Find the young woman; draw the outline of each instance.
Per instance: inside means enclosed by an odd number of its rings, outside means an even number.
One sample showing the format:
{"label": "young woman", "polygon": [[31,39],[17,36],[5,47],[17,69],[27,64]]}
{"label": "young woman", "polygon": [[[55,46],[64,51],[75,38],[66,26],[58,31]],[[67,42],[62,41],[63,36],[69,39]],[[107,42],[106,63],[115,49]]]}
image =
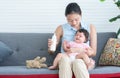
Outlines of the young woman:
{"label": "young woman", "polygon": [[[55,31],[57,38],[57,40],[58,44],[61,38],[63,43],[64,40],[68,41],[72,41],[74,38],[74,34],[75,36],[76,31],[82,28],[87,29],[85,30],[89,31],[90,35],[89,37],[90,41],[88,42],[91,48],[87,49],[88,56],[91,57],[95,56],[96,55],[97,43],[97,36],[95,27],[92,24],[88,25],[82,21],[82,12],[78,4],[76,3],[72,3],[68,4],[65,11],[65,15],[68,22],[64,24],[57,27]],[[72,65],[69,58],[67,57],[63,57],[59,62],[59,78],[72,78],[72,72],[73,72],[76,78],[89,78],[89,74],[86,66],[83,60],[81,59],[77,59],[72,62]],[[52,42],[51,39],[48,39],[48,48],[49,48]],[[63,48],[61,46],[61,52],[64,52]],[[79,55],[77,55],[76,58],[79,58]]]}

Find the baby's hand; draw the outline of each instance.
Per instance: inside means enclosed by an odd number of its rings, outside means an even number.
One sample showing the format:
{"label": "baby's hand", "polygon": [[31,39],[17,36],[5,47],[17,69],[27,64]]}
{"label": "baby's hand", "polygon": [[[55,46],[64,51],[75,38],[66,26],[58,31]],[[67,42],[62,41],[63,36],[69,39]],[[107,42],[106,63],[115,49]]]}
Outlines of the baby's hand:
{"label": "baby's hand", "polygon": [[64,40],[63,44],[67,47],[65,48],[70,48],[69,42],[65,40]]}

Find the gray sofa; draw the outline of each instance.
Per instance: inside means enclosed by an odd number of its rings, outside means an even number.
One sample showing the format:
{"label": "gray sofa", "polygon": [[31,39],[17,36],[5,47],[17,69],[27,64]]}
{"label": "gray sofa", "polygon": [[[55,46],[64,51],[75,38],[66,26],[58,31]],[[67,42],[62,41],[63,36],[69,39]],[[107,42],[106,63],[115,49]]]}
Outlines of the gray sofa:
{"label": "gray sofa", "polygon": [[[0,63],[0,78],[9,78],[12,76],[10,75],[15,75],[17,78],[17,75],[37,75],[46,75],[51,74],[58,75],[58,70],[48,70],[47,68],[35,69],[27,69],[25,65],[25,61],[31,59],[36,58],[34,57],[39,56],[43,57],[43,56],[47,57],[47,59],[46,63],[48,66],[52,64],[53,60],[58,52],[60,52],[60,44],[58,47],[56,52],[52,55],[48,54],[47,42],[48,38],[51,38],[52,34],[53,33],[0,33],[0,41],[4,43],[12,49],[13,53],[5,58],[3,62],[2,60]],[[99,32],[101,33],[97,33],[97,41],[98,39],[97,47],[98,47],[97,51],[97,55],[93,58],[96,62],[96,68],[88,72],[92,75],[93,74],[116,74],[120,76],[120,67],[114,66],[99,66],[98,63],[100,55],[108,39],[108,38],[112,37],[116,37],[116,33],[112,32]],[[57,77],[59,76],[54,76]],[[20,78],[19,76],[18,78]]]}

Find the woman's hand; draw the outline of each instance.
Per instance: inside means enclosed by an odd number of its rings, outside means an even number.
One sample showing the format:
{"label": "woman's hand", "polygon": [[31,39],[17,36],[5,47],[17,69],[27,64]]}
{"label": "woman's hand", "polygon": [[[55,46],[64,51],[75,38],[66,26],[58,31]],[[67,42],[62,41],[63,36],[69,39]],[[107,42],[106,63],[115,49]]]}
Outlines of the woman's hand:
{"label": "woman's hand", "polygon": [[49,49],[52,43],[52,40],[50,39],[48,39],[48,47]]}
{"label": "woman's hand", "polygon": [[48,53],[53,54],[53,53],[54,52],[50,51],[50,47],[52,44],[52,40],[50,39],[48,39]]}
{"label": "woman's hand", "polygon": [[92,56],[94,52],[94,50],[90,47],[85,49],[85,52],[88,56]]}

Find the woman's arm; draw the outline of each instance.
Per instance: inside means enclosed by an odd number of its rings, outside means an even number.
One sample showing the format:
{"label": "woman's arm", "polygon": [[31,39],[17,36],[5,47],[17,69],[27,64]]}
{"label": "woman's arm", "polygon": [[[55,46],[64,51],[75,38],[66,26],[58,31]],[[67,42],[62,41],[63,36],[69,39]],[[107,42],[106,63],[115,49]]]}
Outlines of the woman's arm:
{"label": "woman's arm", "polygon": [[93,52],[88,56],[95,56],[96,55],[97,47],[97,35],[95,26],[91,24],[90,27],[90,46]]}
{"label": "woman's arm", "polygon": [[60,43],[61,38],[63,35],[63,30],[61,25],[57,27],[55,31],[57,39],[57,44],[56,45],[58,45],[59,41]]}
{"label": "woman's arm", "polygon": [[[58,45],[59,42],[61,37],[62,37],[63,31],[61,26],[58,26],[55,31],[57,39],[57,41],[56,45]],[[50,39],[48,39],[48,51],[50,54],[54,52],[49,51],[49,49],[52,43],[52,40]]]}

